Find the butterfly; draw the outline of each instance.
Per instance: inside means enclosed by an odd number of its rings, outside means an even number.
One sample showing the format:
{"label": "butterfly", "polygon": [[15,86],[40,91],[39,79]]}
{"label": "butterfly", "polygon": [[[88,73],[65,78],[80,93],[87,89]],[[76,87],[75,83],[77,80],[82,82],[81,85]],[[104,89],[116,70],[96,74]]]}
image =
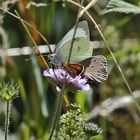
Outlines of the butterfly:
{"label": "butterfly", "polygon": [[51,62],[60,66],[60,65],[66,67],[71,71],[77,75],[81,74],[88,78],[89,79],[94,80],[100,83],[101,83],[108,78],[107,69],[107,63],[106,58],[102,55],[92,56],[93,51],[93,47],[91,42],[90,40],[89,29],[87,21],[83,21],[79,22],[76,32],[72,49],[70,60],[69,64],[65,63],[67,62],[73,36],[75,28],[75,26],[67,33],[57,45],[55,51],[55,52],[51,58]]}

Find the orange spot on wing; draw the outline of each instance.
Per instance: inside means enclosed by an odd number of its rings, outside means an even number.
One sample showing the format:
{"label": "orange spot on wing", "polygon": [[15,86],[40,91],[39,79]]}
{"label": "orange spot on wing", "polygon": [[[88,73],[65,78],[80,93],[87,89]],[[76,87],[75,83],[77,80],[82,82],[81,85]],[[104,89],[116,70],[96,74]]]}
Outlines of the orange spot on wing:
{"label": "orange spot on wing", "polygon": [[67,66],[68,68],[71,72],[76,74],[77,75],[81,74],[83,72],[84,68],[81,64],[65,64],[66,68]]}

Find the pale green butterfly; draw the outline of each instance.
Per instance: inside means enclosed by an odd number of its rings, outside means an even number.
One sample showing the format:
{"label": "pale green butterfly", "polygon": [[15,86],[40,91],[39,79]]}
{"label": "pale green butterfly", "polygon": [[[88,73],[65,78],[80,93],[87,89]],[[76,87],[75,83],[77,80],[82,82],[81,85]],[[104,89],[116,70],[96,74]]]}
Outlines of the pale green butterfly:
{"label": "pale green butterfly", "polygon": [[[93,47],[91,42],[90,40],[89,29],[87,21],[82,21],[80,22],[79,23],[76,32],[74,40],[74,44],[73,44],[71,56],[69,64],[67,64],[71,70],[78,71],[78,73],[81,73],[88,78],[92,80],[94,80],[100,83],[107,79],[107,62],[105,57],[101,55],[93,56],[92,55],[93,51]],[[63,63],[67,62],[68,57],[75,28],[75,25],[62,39],[57,45],[56,48],[55,52],[52,58],[51,57],[51,61],[55,64],[61,65]]]}

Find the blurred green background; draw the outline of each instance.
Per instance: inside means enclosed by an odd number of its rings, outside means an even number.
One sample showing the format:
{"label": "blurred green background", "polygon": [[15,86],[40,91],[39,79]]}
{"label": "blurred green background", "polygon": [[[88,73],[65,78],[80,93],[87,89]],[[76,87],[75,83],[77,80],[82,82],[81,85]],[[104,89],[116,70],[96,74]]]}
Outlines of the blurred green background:
{"label": "blurred green background", "polygon": [[[92,93],[85,93],[69,94],[71,102],[76,102],[81,105],[83,113],[92,121],[96,122],[101,127],[104,129],[104,133],[93,139],[104,140],[140,140],[140,114],[122,78],[120,73],[97,30],[86,15],[79,20],[87,20],[89,24],[91,39],[92,41],[97,40],[101,43],[101,47],[93,51],[93,55],[102,54],[108,59],[108,67],[109,77],[103,84],[99,85],[94,83],[91,85],[93,89]],[[13,102],[9,135],[9,140],[26,140],[37,139],[35,140],[47,139],[48,130],[51,125],[50,118],[53,117],[55,108],[55,103],[57,95],[55,89],[43,76],[41,67],[37,64],[36,59],[30,59],[33,56],[26,55],[12,56],[11,57],[3,55],[4,56],[0,56],[0,79],[7,81],[11,79],[16,81],[20,81],[20,85],[21,89],[19,98],[15,99]],[[104,15],[100,15],[101,10],[105,9],[108,2],[107,0],[99,0],[94,7],[91,7],[89,11],[101,29],[122,69],[135,96],[137,101],[139,101],[140,95],[140,17],[139,19],[140,14],[112,12]],[[44,0],[39,1],[35,0],[32,2],[41,3],[45,3],[48,5],[39,7],[33,5],[29,5],[30,0],[11,0],[11,4],[2,4],[7,2],[1,0],[0,3],[2,8],[10,11],[15,14],[15,10],[17,10],[23,19],[27,21],[38,29],[48,41],[51,44],[57,44],[75,23],[78,10],[72,3],[62,1]],[[33,46],[32,42],[19,20],[5,13],[0,10],[0,49],[19,48],[26,46]],[[0,140],[3,136],[4,118],[5,104],[0,100],[1,107],[0,108]],[[29,28],[33,37],[38,45],[45,45],[45,43],[41,37],[40,38],[33,29]],[[126,1],[139,7],[140,4],[140,0],[128,0]],[[91,0],[85,0],[84,5],[88,4]],[[27,58],[31,60],[26,61]]]}

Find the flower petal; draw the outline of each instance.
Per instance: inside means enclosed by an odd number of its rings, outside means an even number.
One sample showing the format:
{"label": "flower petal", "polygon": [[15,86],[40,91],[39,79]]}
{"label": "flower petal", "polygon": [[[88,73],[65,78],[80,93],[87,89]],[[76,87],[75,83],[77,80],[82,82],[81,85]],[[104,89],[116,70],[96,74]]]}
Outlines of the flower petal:
{"label": "flower petal", "polygon": [[74,78],[69,75],[65,70],[61,69],[53,69],[55,70],[51,69],[46,69],[48,70],[44,70],[43,73],[44,76],[50,78],[48,79],[52,78],[53,81],[54,79],[56,84],[57,83],[60,88],[61,88],[64,83],[66,83],[70,89],[69,89],[71,92],[71,89],[76,90],[89,90],[90,88],[89,84],[87,84],[87,79],[85,78],[80,77],[82,76],[77,76]]}

